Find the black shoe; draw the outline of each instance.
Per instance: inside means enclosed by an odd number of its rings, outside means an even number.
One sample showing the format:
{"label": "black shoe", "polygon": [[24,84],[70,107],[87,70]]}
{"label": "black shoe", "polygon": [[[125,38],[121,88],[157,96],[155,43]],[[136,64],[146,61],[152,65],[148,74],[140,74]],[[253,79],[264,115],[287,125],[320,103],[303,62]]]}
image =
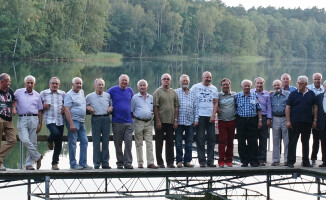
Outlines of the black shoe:
{"label": "black shoe", "polygon": [[111,169],[111,167],[109,166],[102,166],[102,169]]}
{"label": "black shoe", "polygon": [[250,163],[251,167],[258,167],[259,166],[258,163],[254,162],[255,163]]}
{"label": "black shoe", "polygon": [[123,169],[123,165],[119,165],[118,164],[117,169]]}
{"label": "black shoe", "polygon": [[176,167],[172,164],[168,164],[167,167],[170,168],[174,168]]}
{"label": "black shoe", "polygon": [[242,163],[241,167],[248,167],[248,163]]}
{"label": "black shoe", "polygon": [[165,168],[165,165],[163,164],[159,165],[158,164],[158,168]]}
{"label": "black shoe", "polygon": [[289,162],[287,166],[290,168],[294,168],[294,164],[289,164]]}
{"label": "black shoe", "polygon": [[123,167],[126,169],[134,169],[132,165],[128,165]]}
{"label": "black shoe", "polygon": [[312,167],[314,166],[309,163],[309,162],[307,163],[302,163],[300,164],[304,167]]}
{"label": "black shoe", "polygon": [[326,163],[321,163],[323,164],[319,165],[319,167],[326,167]]}
{"label": "black shoe", "polygon": [[206,166],[211,167],[216,167],[216,165],[214,164],[209,164]]}
{"label": "black shoe", "polygon": [[99,166],[94,166],[94,169],[99,169]]}
{"label": "black shoe", "polygon": [[201,169],[202,168],[205,168],[206,166],[206,164],[200,164]]}
{"label": "black shoe", "polygon": [[312,161],[312,165],[316,165],[316,160],[310,160]]}

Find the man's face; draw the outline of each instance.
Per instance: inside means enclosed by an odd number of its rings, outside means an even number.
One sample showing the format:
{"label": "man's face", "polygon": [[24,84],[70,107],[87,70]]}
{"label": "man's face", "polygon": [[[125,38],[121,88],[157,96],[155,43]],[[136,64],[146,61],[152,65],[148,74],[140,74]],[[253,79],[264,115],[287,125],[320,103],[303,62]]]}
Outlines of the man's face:
{"label": "man's face", "polygon": [[56,92],[60,87],[60,83],[58,79],[52,79],[50,83],[49,84],[50,89],[52,92]]}
{"label": "man's face", "polygon": [[24,84],[27,91],[30,92],[33,90],[35,83],[32,78],[29,78],[29,80],[28,78]]}
{"label": "man's face", "polygon": [[145,81],[141,81],[140,83],[139,81],[138,90],[140,93],[146,93],[148,88],[148,87]]}
{"label": "man's face", "polygon": [[324,87],[324,91],[326,91],[326,83],[322,86]]}
{"label": "man's face", "polygon": [[210,85],[212,78],[212,77],[211,73],[207,72],[203,74],[202,77],[202,84],[206,86]]}
{"label": "man's face", "polygon": [[180,81],[180,86],[184,89],[190,88],[189,87],[190,81],[188,77],[184,76],[183,76]]}
{"label": "man's face", "polygon": [[10,77],[8,76],[3,80],[2,79],[1,84],[4,88],[5,89],[9,88],[9,87],[11,83]]}
{"label": "man's face", "polygon": [[161,80],[162,87],[163,86],[167,86],[168,87],[170,85],[171,81],[171,77],[170,76],[166,74],[166,75],[163,76]]}
{"label": "man's face", "polygon": [[246,81],[242,84],[242,88],[243,92],[247,94],[251,92],[250,91],[251,87],[250,82]]}
{"label": "man's face", "polygon": [[297,84],[299,91],[304,92],[307,85],[308,84],[303,81],[305,80],[300,79],[297,83]]}
{"label": "man's face", "polygon": [[289,86],[291,82],[291,81],[288,75],[284,75],[282,78],[282,82],[283,86]]}
{"label": "man's face", "polygon": [[119,87],[124,89],[128,87],[129,81],[128,77],[126,76],[121,76],[119,82]]}
{"label": "man's face", "polygon": [[75,79],[75,83],[72,83],[72,85],[73,91],[78,93],[82,88],[82,80],[80,79]]}
{"label": "man's face", "polygon": [[257,78],[255,84],[256,89],[259,90],[263,90],[264,87],[264,83],[262,79],[261,78]]}
{"label": "man's face", "polygon": [[103,80],[97,80],[96,85],[94,85],[94,88],[96,92],[102,93],[104,89],[105,85]]}
{"label": "man's face", "polygon": [[321,86],[322,78],[320,75],[317,74],[313,76],[313,82],[315,87],[318,88]]}
{"label": "man's face", "polygon": [[225,80],[227,81],[223,81],[221,85],[222,91],[224,93],[229,93],[231,89],[231,85],[229,81]]}
{"label": "man's face", "polygon": [[279,81],[274,81],[273,84],[273,89],[274,89],[276,93],[280,93],[282,89],[282,83]]}

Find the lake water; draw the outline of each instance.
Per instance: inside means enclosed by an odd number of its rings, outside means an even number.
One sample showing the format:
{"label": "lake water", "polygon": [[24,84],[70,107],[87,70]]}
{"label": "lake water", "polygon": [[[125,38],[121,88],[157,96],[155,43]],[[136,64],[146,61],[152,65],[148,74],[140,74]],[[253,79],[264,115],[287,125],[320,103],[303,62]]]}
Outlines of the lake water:
{"label": "lake water", "polygon": [[[205,71],[210,71],[213,77],[212,82],[220,91],[220,80],[225,77],[229,78],[232,82],[232,90],[237,92],[241,90],[240,84],[243,79],[247,79],[254,80],[254,78],[260,76],[265,79],[265,90],[271,90],[273,80],[279,79],[283,73],[289,73],[292,77],[292,85],[295,85],[296,79],[299,75],[304,75],[308,76],[310,82],[313,73],[318,72],[325,74],[326,70],[325,63],[317,61],[271,62],[249,63],[217,62],[208,60],[172,61],[166,61],[130,59],[126,59],[121,66],[110,66],[106,64],[96,63],[59,63],[55,62],[37,63],[20,62],[10,63],[0,63],[0,73],[6,72],[11,75],[11,88],[14,90],[24,87],[23,81],[24,77],[30,74],[36,77],[36,84],[34,89],[39,92],[48,88],[48,82],[51,77],[56,76],[60,78],[61,82],[61,90],[68,91],[71,87],[71,79],[76,76],[83,78],[83,88],[86,94],[93,92],[93,81],[97,78],[102,77],[106,82],[106,89],[118,84],[118,77],[122,74],[128,74],[130,77],[130,87],[132,87],[135,93],[138,92],[136,85],[138,80],[142,79],[146,79],[149,84],[148,92],[153,93],[155,89],[160,86],[160,78],[163,73],[169,73],[172,77],[172,87],[175,88],[179,87],[179,77],[183,74],[188,74],[190,77],[191,85],[196,83],[201,82],[201,74]],[[17,144],[4,161],[6,167],[11,168],[19,168],[19,145]],[[44,156],[41,169],[50,169],[51,165],[52,151],[48,151],[46,142],[40,142],[38,148]],[[60,168],[69,168],[66,142],[60,159]],[[115,155],[112,141],[110,144],[110,165],[115,168]],[[88,152],[88,163],[92,165],[92,145],[90,142]],[[87,134],[91,135],[90,117],[87,117],[86,122]],[[47,129],[44,125],[40,134],[49,134]],[[136,158],[136,154],[134,153],[134,161],[133,165],[137,167]],[[14,123],[16,124],[18,118],[14,116]]]}

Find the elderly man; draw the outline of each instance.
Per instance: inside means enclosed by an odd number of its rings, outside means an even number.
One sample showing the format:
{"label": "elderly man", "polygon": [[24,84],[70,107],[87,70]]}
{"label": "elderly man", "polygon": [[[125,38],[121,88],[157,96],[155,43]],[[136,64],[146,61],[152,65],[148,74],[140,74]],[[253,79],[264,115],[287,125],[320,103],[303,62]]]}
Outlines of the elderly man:
{"label": "elderly man", "polygon": [[50,132],[50,134],[48,137],[48,146],[50,150],[54,150],[52,160],[52,170],[59,170],[58,164],[59,162],[59,156],[61,152],[62,148],[62,140],[64,129],[64,109],[63,104],[64,100],[65,92],[61,90],[59,90],[60,86],[60,80],[56,77],[52,77],[49,82],[49,89],[44,90],[40,94],[43,105],[43,113],[44,121],[46,125]]}
{"label": "elderly man", "polygon": [[269,137],[269,130],[268,130],[271,125],[272,114],[271,110],[270,93],[265,90],[264,89],[265,80],[261,77],[257,77],[254,81],[255,85],[255,89],[250,90],[253,92],[255,92],[258,97],[259,101],[261,107],[262,121],[263,126],[258,130],[258,135],[259,141],[258,148],[259,154],[258,159],[259,163],[261,166],[265,166],[266,164],[267,150],[267,140]]}
{"label": "elderly man", "polygon": [[110,94],[103,92],[105,85],[105,81],[101,78],[99,78],[94,81],[94,87],[95,91],[91,93],[86,96],[86,108],[88,112],[92,115],[91,120],[92,131],[93,149],[93,159],[94,169],[99,169],[100,166],[102,166],[102,169],[112,169],[109,165],[109,145],[110,123],[111,121],[109,115],[113,110]]}
{"label": "elderly man", "polygon": [[165,168],[163,158],[162,159],[163,139],[164,133],[166,134],[165,149],[166,162],[168,168],[175,168],[174,164],[174,149],[173,132],[178,126],[178,113],[179,101],[176,92],[170,87],[171,81],[172,83],[171,76],[166,73],[161,76],[161,87],[155,90],[153,94],[154,109],[156,140],[156,155],[157,163],[159,168]]}
{"label": "elderly man", "polygon": [[283,84],[282,90],[289,91],[289,92],[293,92],[293,91],[297,90],[297,88],[293,86],[289,85],[291,84],[291,76],[289,74],[285,73],[281,76],[282,86]]}
{"label": "elderly man", "polygon": [[[114,143],[116,151],[117,165],[118,169],[133,169],[132,162],[132,155],[131,151],[132,147],[132,134],[134,129],[133,124],[131,113],[131,109],[130,104],[131,104],[131,100],[134,94],[133,90],[128,86],[130,80],[128,75],[122,74],[119,78],[119,85],[110,88],[107,92],[111,95],[112,101],[114,108],[112,116],[112,124]],[[124,140],[124,146],[125,148],[123,153],[122,149],[122,143]]]}
{"label": "elderly man", "polygon": [[158,167],[154,165],[153,148],[153,143],[152,145],[153,137],[153,133],[151,122],[153,115],[153,96],[147,93],[148,85],[147,80],[142,79],[137,82],[138,91],[140,91],[132,97],[131,102],[131,110],[134,121],[135,129],[135,141],[137,154],[138,168],[143,168],[144,161],[143,160],[143,139],[145,140],[146,144],[147,168],[157,169]]}
{"label": "elderly man", "polygon": [[285,114],[286,100],[288,99],[290,92],[288,91],[282,90],[282,82],[279,80],[274,80],[273,83],[273,87],[274,91],[270,94],[272,111],[272,118],[273,140],[273,147],[272,166],[276,166],[280,164],[280,143],[281,139],[283,139],[284,151],[284,165],[287,166],[288,150],[289,137],[288,136],[288,131],[286,127],[286,119]]}
{"label": "elderly man", "polygon": [[[64,105],[67,124],[68,136],[69,159],[70,165],[70,169],[76,170],[80,170],[84,169],[86,170],[93,169],[87,163],[87,152],[88,140],[86,134],[86,129],[84,124],[86,112],[86,102],[83,89],[82,91],[82,83],[83,85],[82,79],[78,77],[74,77],[72,80],[72,88],[65,96],[64,101]],[[79,162],[77,165],[76,156],[76,147],[77,139],[80,143],[80,153]]]}
{"label": "elderly man", "polygon": [[[194,126],[196,127],[197,147],[197,151],[200,167],[206,167],[206,165],[209,167],[217,167],[214,163],[214,150],[216,141],[215,130],[215,116],[218,109],[218,91],[216,87],[211,84],[212,76],[210,72],[206,71],[202,74],[202,82],[195,84],[191,89],[195,96],[195,121]],[[205,155],[205,144],[207,140],[207,161]],[[207,132],[207,137],[205,136],[205,132]]]}
{"label": "elderly man", "polygon": [[[286,102],[286,127],[288,128],[289,134],[288,160],[288,167],[293,168],[296,161],[296,148],[298,139],[301,133],[302,151],[302,167],[312,167],[309,161],[309,143],[311,126],[316,127],[317,119],[317,112],[315,100],[315,93],[307,88],[308,80],[307,76],[299,76],[297,80],[298,90],[291,92]],[[314,121],[311,115],[312,109],[314,109]]]}
{"label": "elderly man", "polygon": [[242,164],[241,167],[247,167],[249,163],[253,167],[258,167],[258,145],[257,141],[258,137],[258,129],[262,127],[262,120],[261,107],[258,101],[258,98],[255,92],[251,92],[250,90],[252,86],[252,82],[249,80],[244,80],[241,82],[242,92],[237,93],[235,97],[238,117],[237,118],[237,126],[238,146],[238,150]]}
{"label": "elderly man", "polygon": [[236,93],[231,91],[231,82],[228,78],[221,79],[221,84],[222,92],[218,92],[219,99],[219,103],[218,101],[219,106],[218,113],[218,123],[219,137],[218,139],[219,143],[218,145],[219,159],[218,161],[219,167],[224,167],[225,162],[228,167],[232,167],[233,151],[233,143],[235,135],[236,119],[236,114],[235,97]]}
{"label": "elderly man", "polygon": [[[3,164],[3,161],[7,155],[14,146],[16,142],[16,134],[14,128],[14,126],[12,120],[12,115],[16,115],[16,107],[15,103],[16,103],[15,97],[13,91],[9,88],[11,81],[10,82],[10,77],[7,73],[4,73],[0,74],[0,171],[6,171],[6,169]],[[3,132],[6,138],[6,142],[1,145],[1,143]]]}
{"label": "elderly man", "polygon": [[24,78],[24,82],[25,88],[17,89],[14,95],[15,95],[16,102],[17,108],[17,112],[19,116],[17,126],[19,134],[19,138],[27,149],[26,156],[26,170],[35,170],[32,165],[34,160],[37,162],[36,167],[38,170],[41,166],[41,161],[43,157],[37,150],[37,134],[41,130],[42,124],[42,110],[43,108],[41,99],[40,94],[33,89],[35,85],[35,77],[29,75]]}
{"label": "elderly man", "polygon": [[[313,84],[308,85],[307,88],[315,93],[316,96],[320,94],[320,93],[324,93],[324,89],[321,85],[322,81],[322,74],[320,73],[314,73],[312,77],[313,81]],[[316,164],[317,156],[319,149],[319,130],[313,128],[312,131],[313,137],[313,141],[311,157],[312,164],[314,165]]]}
{"label": "elderly man", "polygon": [[[180,78],[180,85],[181,87],[175,90],[178,96],[180,106],[179,109],[178,126],[175,132],[176,159],[177,167],[180,168],[183,166],[188,167],[192,167],[195,165],[191,164],[192,158],[192,144],[194,132],[194,126],[193,128],[194,122],[195,100],[194,93],[191,92],[189,88],[190,80],[188,75],[184,74]],[[183,151],[182,142],[184,137],[185,141],[185,152],[183,158]],[[183,137],[183,132],[185,132],[185,136]]]}
{"label": "elderly man", "polygon": [[326,167],[326,92],[325,94],[326,88],[326,81],[324,81],[323,86],[324,92],[317,95],[316,99],[316,103],[318,110],[317,124],[317,128],[319,132],[319,137],[321,141],[321,145],[322,159],[323,163],[318,167]]}

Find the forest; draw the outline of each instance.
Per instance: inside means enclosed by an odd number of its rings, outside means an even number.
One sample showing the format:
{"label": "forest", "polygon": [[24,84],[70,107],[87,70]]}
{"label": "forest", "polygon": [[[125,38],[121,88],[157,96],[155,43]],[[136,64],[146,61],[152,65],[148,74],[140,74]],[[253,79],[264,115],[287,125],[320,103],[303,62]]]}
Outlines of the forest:
{"label": "forest", "polygon": [[114,52],[119,53],[126,57],[148,57],[176,55],[193,57],[218,56],[229,58],[236,56],[260,56],[270,59],[302,58],[307,59],[326,59],[326,11],[315,7],[308,9],[290,9],[269,7],[265,8],[260,7],[247,10],[240,5],[236,7],[228,7],[220,0],[76,0],[0,0],[0,60],[64,59],[80,58],[87,54],[95,54],[99,52]]}

